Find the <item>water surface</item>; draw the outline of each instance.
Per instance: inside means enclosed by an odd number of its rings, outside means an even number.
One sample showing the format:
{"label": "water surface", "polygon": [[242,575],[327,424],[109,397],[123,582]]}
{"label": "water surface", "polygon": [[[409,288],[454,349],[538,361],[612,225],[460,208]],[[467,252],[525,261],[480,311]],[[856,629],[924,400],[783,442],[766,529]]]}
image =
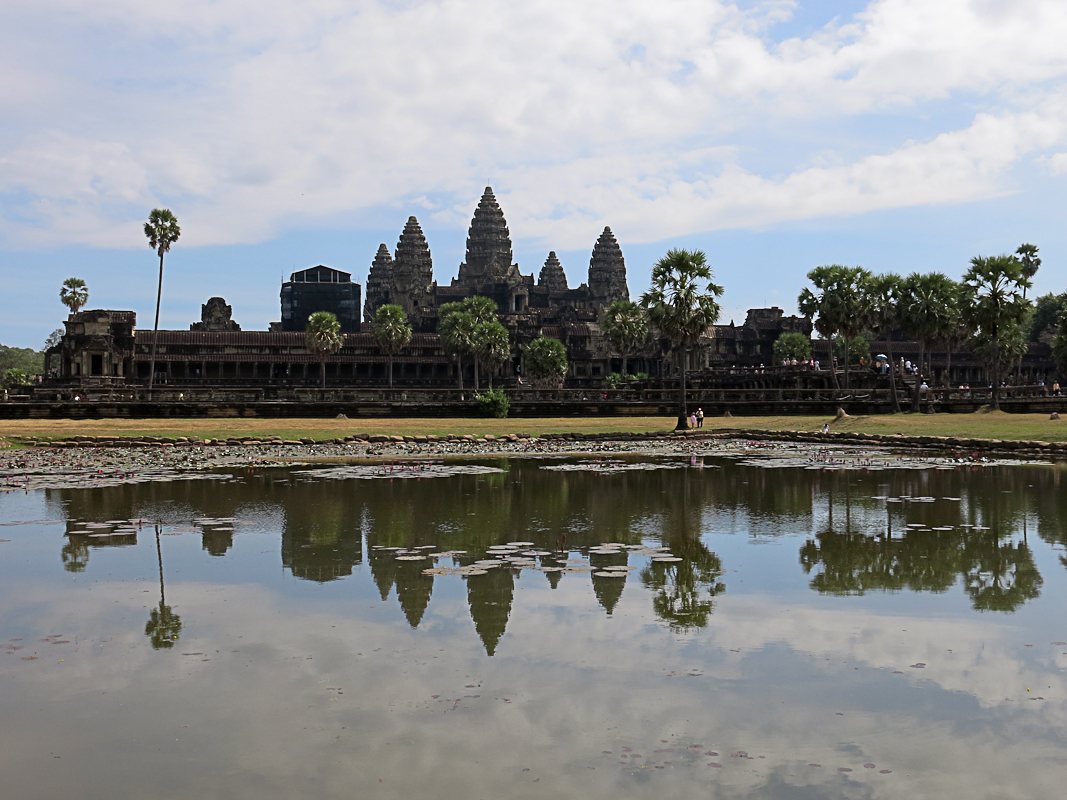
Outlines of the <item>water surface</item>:
{"label": "water surface", "polygon": [[[1061,465],[900,470],[769,469],[713,458],[650,461],[647,469],[617,469],[635,462],[515,459],[473,461],[470,469],[399,465],[356,476],[336,467],[232,471],[229,479],[0,494],[0,771],[6,796],[22,798],[564,797],[603,798],[783,798],[1060,797],[1067,768],[1067,555],[1067,509]],[[469,566],[510,541],[522,563],[477,574],[425,574],[429,568]],[[463,554],[409,561],[387,550]],[[655,547],[678,560],[653,561]]]}

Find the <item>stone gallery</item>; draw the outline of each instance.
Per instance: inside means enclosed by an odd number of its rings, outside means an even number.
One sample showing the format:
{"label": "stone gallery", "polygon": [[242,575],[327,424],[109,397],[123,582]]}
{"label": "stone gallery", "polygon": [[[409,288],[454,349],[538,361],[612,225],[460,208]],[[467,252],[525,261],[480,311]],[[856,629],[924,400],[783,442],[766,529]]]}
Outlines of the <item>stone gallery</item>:
{"label": "stone gallery", "polygon": [[[84,310],[67,318],[63,340],[47,354],[51,383],[122,386],[147,383],[155,344],[156,382],[164,386],[247,386],[259,384],[313,384],[319,382],[319,358],[306,347],[304,332],[310,314],[326,310],[338,316],[345,343],[339,352],[326,356],[326,381],[329,386],[383,385],[387,380],[387,359],[371,336],[374,313],[383,304],[402,305],[415,332],[408,347],[394,359],[394,379],[397,386],[458,386],[458,362],[442,350],[437,332],[440,306],[478,294],[495,300],[511,341],[512,359],[498,371],[505,381],[518,381],[525,348],[537,337],[557,338],[567,346],[569,386],[598,385],[609,373],[622,370],[621,359],[606,344],[597,320],[612,301],[630,299],[623,252],[610,228],[605,227],[592,249],[586,282],[572,289],[556,253],[550,251],[538,276],[523,275],[514,261],[509,227],[491,188],[487,187],[474,213],[466,244],[466,257],[448,286],[435,281],[431,251],[416,217],[409,217],[393,253],[382,243],[368,271],[362,323],[359,316],[363,288],[346,272],[320,265],[296,272],[281,286],[281,319],[265,331],[245,331],[233,318],[232,306],[220,297],[212,297],[202,306],[202,319],[185,330],[138,330],[135,312],[126,310]],[[782,331],[811,331],[810,322],[774,309],[751,310],[744,326],[722,325],[709,332],[709,346],[696,354],[695,369],[716,363],[755,366],[770,361],[773,342]],[[630,356],[629,368],[656,376],[668,369],[663,345],[651,339],[645,351]],[[471,386],[474,365],[464,363],[463,385]]]}

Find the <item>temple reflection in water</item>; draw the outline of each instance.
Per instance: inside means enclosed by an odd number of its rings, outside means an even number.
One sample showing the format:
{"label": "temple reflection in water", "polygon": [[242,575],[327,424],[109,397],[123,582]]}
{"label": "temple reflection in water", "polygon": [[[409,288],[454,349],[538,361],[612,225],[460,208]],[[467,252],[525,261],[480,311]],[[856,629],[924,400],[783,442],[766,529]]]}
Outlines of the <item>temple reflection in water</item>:
{"label": "temple reflection in water", "polygon": [[[724,565],[707,544],[709,534],[745,535],[755,542],[803,534],[798,563],[815,591],[833,596],[872,592],[948,592],[958,586],[976,609],[1009,612],[1039,595],[1043,583],[1029,541],[1034,535],[1061,550],[1067,545],[1067,500],[1060,489],[1062,467],[860,472],[756,468],[725,461],[689,464],[684,468],[598,474],[594,471],[550,472],[544,462],[518,459],[494,462],[503,472],[429,479],[324,480],[282,469],[257,470],[228,481],[149,483],[102,489],[50,491],[49,501],[63,504],[69,523],[61,554],[65,570],[90,571],[94,550],[132,545],[153,531],[129,520],[162,520],[167,532],[201,537],[206,556],[223,557],[245,536],[280,531],[281,566],[295,578],[321,583],[344,581],[365,565],[383,603],[396,601],[411,628],[418,628],[431,605],[436,581],[464,581],[472,623],[489,656],[499,651],[522,581],[543,580],[554,589],[571,581],[588,582],[604,614],[613,614],[627,591],[642,591],[659,619],[678,632],[705,627],[713,614],[716,596],[725,591]],[[532,542],[542,566],[585,557],[594,570],[635,566],[624,578],[576,572],[500,568],[468,577],[425,575],[432,562],[399,560],[385,547],[463,552],[453,562],[468,565],[485,558],[489,547],[512,541]],[[679,561],[659,562],[626,551],[599,553],[595,548],[606,541],[626,545],[651,544],[668,548]]]}

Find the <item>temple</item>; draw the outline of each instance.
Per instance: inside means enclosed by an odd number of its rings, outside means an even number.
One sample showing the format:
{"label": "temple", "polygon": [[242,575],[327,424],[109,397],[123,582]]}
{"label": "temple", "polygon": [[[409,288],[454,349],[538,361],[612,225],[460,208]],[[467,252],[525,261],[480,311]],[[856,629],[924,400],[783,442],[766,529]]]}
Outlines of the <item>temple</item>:
{"label": "temple", "polygon": [[[322,264],[292,273],[280,290],[280,319],[266,331],[242,331],[224,297],[212,297],[202,307],[201,321],[191,323],[188,331],[137,330],[134,311],[85,310],[69,316],[61,343],[47,353],[52,388],[75,387],[86,382],[114,387],[143,385],[150,377],[153,342],[156,346],[156,383],[162,387],[215,386],[223,389],[256,386],[314,385],[319,379],[319,357],[307,348],[304,335],[309,316],[320,310],[336,314],[345,341],[340,351],[325,357],[326,384],[333,387],[382,385],[387,379],[388,358],[378,349],[371,334],[376,310],[387,303],[402,306],[415,332],[409,346],[395,358],[394,381],[399,386],[424,387],[471,385],[473,364],[461,366],[441,349],[437,329],[442,305],[479,294],[496,302],[500,321],[509,331],[513,358],[498,370],[499,380],[517,382],[526,346],[542,335],[561,340],[568,350],[568,385],[575,387],[598,387],[609,374],[622,371],[621,358],[607,345],[598,323],[604,309],[614,301],[630,299],[624,253],[610,227],[605,227],[592,246],[586,281],[573,289],[555,251],[549,251],[537,277],[523,274],[514,259],[510,229],[491,187],[486,187],[470,222],[464,260],[448,285],[435,281],[431,248],[416,217],[408,217],[393,252],[382,242],[370,263],[364,295],[349,273]],[[771,362],[774,339],[785,331],[811,332],[811,322],[774,308],[753,310],[743,326],[721,325],[709,329],[706,345],[690,353],[690,369],[724,366],[754,367]],[[632,372],[658,376],[670,373],[663,343],[650,338],[644,350],[629,355],[628,365]]]}

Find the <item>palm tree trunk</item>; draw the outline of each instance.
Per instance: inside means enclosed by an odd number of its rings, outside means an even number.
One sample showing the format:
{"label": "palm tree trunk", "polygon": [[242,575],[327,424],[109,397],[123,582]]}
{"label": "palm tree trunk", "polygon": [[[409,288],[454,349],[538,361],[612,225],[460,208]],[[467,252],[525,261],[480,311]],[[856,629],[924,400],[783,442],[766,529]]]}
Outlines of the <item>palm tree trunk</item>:
{"label": "palm tree trunk", "polygon": [[849,388],[849,341],[847,336],[843,336],[844,346],[844,387],[847,392]]}
{"label": "palm tree trunk", "polygon": [[323,359],[320,363],[321,386],[324,390],[326,386],[325,371],[325,362]]}
{"label": "palm tree trunk", "polygon": [[999,345],[999,338],[994,336],[994,354],[992,384],[992,400],[991,404],[993,410],[999,410],[1000,406],[999,387],[1000,382],[999,377],[1000,358]]}
{"label": "palm tree trunk", "polygon": [[889,363],[890,387],[891,407],[892,413],[901,413],[895,377],[895,366],[891,344],[891,339],[887,339],[887,352]]}
{"label": "palm tree trunk", "polygon": [[160,251],[160,260],[156,310],[155,313],[154,332],[151,350],[150,367],[150,378],[148,392],[148,400],[151,401],[154,382],[157,346],[159,319],[163,273],[164,256]]}
{"label": "palm tree trunk", "polygon": [[388,363],[389,367],[389,387],[392,388],[393,386],[393,358],[390,354]]}
{"label": "palm tree trunk", "polygon": [[946,342],[946,358],[945,379],[944,383],[947,388],[951,389],[952,385],[951,367],[952,355],[952,346],[950,342]]}
{"label": "palm tree trunk", "polygon": [[922,368],[925,352],[924,342],[920,341],[920,352],[918,362],[918,368],[915,377],[912,396],[911,411],[916,414],[920,409],[919,397],[920,399],[920,386],[922,377],[923,367]]}
{"label": "palm tree trunk", "polygon": [[627,358],[628,354],[623,352],[622,356],[622,360],[623,378],[625,379],[626,375],[629,374],[627,367]]}
{"label": "palm tree trunk", "polygon": [[836,373],[836,367],[834,361],[834,350],[833,337],[832,334],[828,337],[829,353],[829,361],[828,365],[831,372],[832,385],[835,390],[839,389],[839,385]]}
{"label": "palm tree trunk", "polygon": [[457,354],[456,357],[457,366],[458,386],[459,390],[463,390],[463,365],[462,356]]}
{"label": "palm tree trunk", "polygon": [[678,352],[680,352],[679,367],[679,384],[678,417],[676,430],[687,430],[689,426],[686,398],[686,348],[680,348]]}
{"label": "palm tree trunk", "polygon": [[480,390],[479,369],[479,362],[477,358],[474,358],[474,391],[477,392]]}

